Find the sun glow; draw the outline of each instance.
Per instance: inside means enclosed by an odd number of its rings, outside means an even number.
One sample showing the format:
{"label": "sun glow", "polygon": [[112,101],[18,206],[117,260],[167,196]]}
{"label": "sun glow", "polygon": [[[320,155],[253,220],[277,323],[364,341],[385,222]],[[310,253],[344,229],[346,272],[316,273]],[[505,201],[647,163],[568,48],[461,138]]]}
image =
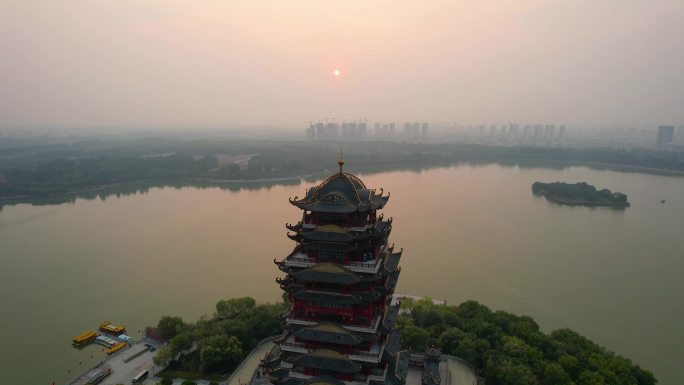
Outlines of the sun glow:
{"label": "sun glow", "polygon": [[338,69],[336,69],[333,71],[333,75],[337,77],[339,77],[341,73],[342,72]]}

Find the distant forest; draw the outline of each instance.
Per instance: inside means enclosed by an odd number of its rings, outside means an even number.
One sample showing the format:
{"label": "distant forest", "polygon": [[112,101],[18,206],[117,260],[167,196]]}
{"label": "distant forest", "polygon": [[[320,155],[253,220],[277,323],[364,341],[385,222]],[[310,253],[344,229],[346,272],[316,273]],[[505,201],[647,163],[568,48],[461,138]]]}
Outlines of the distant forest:
{"label": "distant forest", "polygon": [[37,198],[60,196],[105,186],[135,181],[180,178],[189,178],[196,181],[254,181],[301,177],[318,177],[336,169],[335,161],[341,147],[348,162],[348,169],[354,172],[386,171],[404,169],[421,169],[467,162],[487,163],[496,162],[511,164],[529,162],[552,166],[554,162],[578,163],[586,162],[598,165],[640,167],[663,172],[684,172],[684,154],[680,153],[636,150],[518,147],[502,147],[467,144],[428,144],[385,142],[328,142],[209,140],[174,140],[153,138],[134,140],[90,140],[56,144],[13,142],[0,147],[0,199]]}

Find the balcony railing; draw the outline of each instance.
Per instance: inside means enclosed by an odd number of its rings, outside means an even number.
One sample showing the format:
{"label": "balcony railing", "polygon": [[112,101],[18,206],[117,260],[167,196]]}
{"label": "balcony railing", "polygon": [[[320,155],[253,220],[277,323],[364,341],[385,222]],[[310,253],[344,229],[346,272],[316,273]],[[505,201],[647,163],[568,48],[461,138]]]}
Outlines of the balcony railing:
{"label": "balcony railing", "polygon": [[286,259],[289,261],[307,263],[316,263],[315,259],[303,256],[304,254],[299,253],[299,255],[296,254],[291,256]]}
{"label": "balcony railing", "polygon": [[[367,269],[372,270],[378,268],[381,261],[380,258],[368,261],[352,261],[345,263],[341,263],[342,266],[348,266],[351,270],[358,269]],[[318,263],[316,259],[308,257],[303,253],[298,251],[291,254],[285,259],[284,263],[294,263],[301,264],[310,265]]]}
{"label": "balcony railing", "polygon": [[[360,375],[358,374],[354,376],[354,380],[351,381],[347,380],[339,380],[346,385],[368,385],[372,381],[383,382],[386,377],[386,373],[387,369],[386,368],[383,370],[374,370],[368,375]],[[311,375],[305,374],[303,370],[295,367],[290,372],[290,377],[299,379],[306,380],[313,378],[315,376]]]}
{"label": "balcony railing", "polygon": [[[370,325],[365,322],[356,322],[347,320],[342,323],[342,326],[352,331],[365,332],[376,332],[381,320],[381,315],[376,315],[373,321]],[[293,316],[291,312],[288,312],[288,316],[284,318],[287,323],[290,323],[304,325],[314,325],[322,321],[318,317],[313,317]]]}
{"label": "balcony railing", "polygon": [[[354,349],[342,349],[336,348],[335,350],[343,354],[360,356],[364,357],[377,358],[379,359],[380,354],[382,353],[382,349],[375,353],[367,351]],[[304,349],[310,352],[315,349],[304,343],[296,342],[291,342],[285,341],[280,344],[280,346]]]}
{"label": "balcony railing", "polygon": [[373,260],[371,261],[349,261],[348,265],[357,267],[368,268],[374,268],[376,265],[378,261],[377,260]]}

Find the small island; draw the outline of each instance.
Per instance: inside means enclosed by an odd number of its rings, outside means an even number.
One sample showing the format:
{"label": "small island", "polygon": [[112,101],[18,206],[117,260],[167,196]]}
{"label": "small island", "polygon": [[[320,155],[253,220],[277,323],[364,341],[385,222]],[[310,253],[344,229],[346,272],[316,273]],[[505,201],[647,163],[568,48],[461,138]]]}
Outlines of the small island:
{"label": "small island", "polygon": [[607,189],[597,190],[595,186],[582,182],[573,184],[560,182],[549,183],[535,182],[532,186],[532,190],[535,195],[542,195],[550,201],[561,204],[597,207],[602,206],[623,208],[631,206],[627,199],[627,195],[617,192],[613,192]]}

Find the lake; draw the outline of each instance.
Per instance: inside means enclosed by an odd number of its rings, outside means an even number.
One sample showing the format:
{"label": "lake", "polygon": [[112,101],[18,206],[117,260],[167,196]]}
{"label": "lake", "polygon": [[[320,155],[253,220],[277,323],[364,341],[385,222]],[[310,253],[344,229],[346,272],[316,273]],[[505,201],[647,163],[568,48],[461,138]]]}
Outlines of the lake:
{"label": "lake", "polygon": [[[489,164],[359,175],[369,187],[391,191],[391,198],[383,213],[394,218],[391,241],[404,250],[398,292],[441,298],[454,305],[472,298],[494,309],[533,316],[545,331],[567,326],[652,371],[663,385],[676,385],[684,382],[681,365],[684,360],[684,279],[684,177],[678,177],[593,169],[581,166],[546,168]],[[189,321],[213,312],[217,300],[248,295],[262,302],[280,300],[281,291],[274,280],[280,274],[272,259],[287,256],[295,244],[286,237],[285,222],[295,223],[302,214],[288,203],[288,197],[301,196],[311,183],[299,181],[285,185],[213,186],[150,186],[142,184],[113,188],[68,203],[35,205],[27,204],[5,205],[0,212],[0,331],[0,384],[61,384],[105,356],[100,347],[92,346],[79,350],[71,347],[71,337],[104,321],[123,323],[134,337],[162,315],[179,315]],[[581,181],[628,194],[632,207],[625,210],[559,206],[531,193],[532,182]]]}

